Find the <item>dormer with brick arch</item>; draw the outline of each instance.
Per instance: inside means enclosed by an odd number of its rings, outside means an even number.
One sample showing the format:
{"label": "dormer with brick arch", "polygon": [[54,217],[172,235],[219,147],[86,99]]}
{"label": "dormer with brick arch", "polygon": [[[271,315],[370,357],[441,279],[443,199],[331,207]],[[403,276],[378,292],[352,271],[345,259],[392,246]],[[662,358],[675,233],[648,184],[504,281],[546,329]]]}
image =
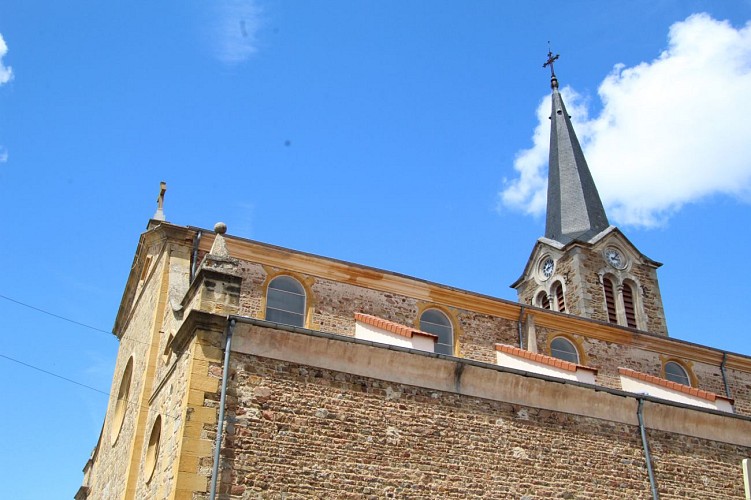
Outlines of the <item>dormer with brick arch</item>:
{"label": "dormer with brick arch", "polygon": [[535,306],[624,326],[661,335],[668,335],[656,271],[661,264],[645,256],[627,239],[619,229],[609,224],[603,205],[558,88],[558,81],[551,66],[552,102],[546,224],[545,236],[538,240],[520,278],[511,285],[517,292],[519,302]]}

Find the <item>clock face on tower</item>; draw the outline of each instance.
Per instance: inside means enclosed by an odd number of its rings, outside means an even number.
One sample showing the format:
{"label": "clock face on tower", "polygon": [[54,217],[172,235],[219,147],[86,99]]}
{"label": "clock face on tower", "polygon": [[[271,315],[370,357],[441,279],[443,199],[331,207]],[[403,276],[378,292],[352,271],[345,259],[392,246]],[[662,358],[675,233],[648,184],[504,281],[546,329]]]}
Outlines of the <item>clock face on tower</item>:
{"label": "clock face on tower", "polygon": [[617,249],[611,247],[606,249],[604,253],[605,258],[608,263],[613,267],[617,269],[623,269],[625,266],[625,260]]}
{"label": "clock face on tower", "polygon": [[555,267],[553,259],[551,257],[547,257],[542,260],[540,267],[540,271],[544,279],[546,280],[552,276]]}

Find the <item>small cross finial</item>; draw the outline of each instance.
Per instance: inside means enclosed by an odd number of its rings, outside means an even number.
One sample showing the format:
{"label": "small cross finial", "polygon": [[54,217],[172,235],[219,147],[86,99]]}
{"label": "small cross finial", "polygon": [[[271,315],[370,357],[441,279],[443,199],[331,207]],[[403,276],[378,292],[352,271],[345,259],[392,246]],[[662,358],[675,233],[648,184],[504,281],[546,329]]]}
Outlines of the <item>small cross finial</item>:
{"label": "small cross finial", "polygon": [[153,217],[154,220],[164,221],[165,219],[163,210],[164,200],[164,196],[166,192],[166,182],[162,181],[160,184],[160,191],[157,200],[157,209],[155,214]]}
{"label": "small cross finial", "polygon": [[543,64],[543,68],[550,66],[551,74],[551,88],[558,88],[558,83],[557,78],[554,71],[554,62],[559,59],[559,54],[553,55],[552,51],[550,47],[550,42],[548,42],[549,48],[547,61]]}

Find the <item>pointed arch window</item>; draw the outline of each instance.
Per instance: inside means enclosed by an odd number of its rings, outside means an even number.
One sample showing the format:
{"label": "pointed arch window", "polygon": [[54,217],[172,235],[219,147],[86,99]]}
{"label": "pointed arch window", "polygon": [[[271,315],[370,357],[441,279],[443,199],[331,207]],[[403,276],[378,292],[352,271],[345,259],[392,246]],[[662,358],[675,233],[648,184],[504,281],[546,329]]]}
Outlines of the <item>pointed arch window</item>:
{"label": "pointed arch window", "polygon": [[547,293],[543,291],[542,291],[538,293],[536,300],[536,305],[539,307],[546,309],[551,309],[550,301],[549,301]]}
{"label": "pointed arch window", "polygon": [[566,313],[566,310],[562,285],[560,282],[556,282],[553,286],[552,290],[552,294],[554,298],[556,307],[557,307],[557,311]]}
{"label": "pointed arch window", "polygon": [[435,346],[435,352],[443,354],[454,355],[453,327],[448,317],[442,312],[436,309],[428,309],[421,314],[419,327],[422,331],[433,334],[438,336]]}
{"label": "pointed arch window", "polygon": [[269,283],[267,291],[265,320],[288,325],[303,327],[305,319],[306,297],[305,291],[302,285],[295,279],[289,276],[278,276]]}
{"label": "pointed arch window", "polygon": [[603,285],[605,298],[608,317],[608,320],[610,323],[617,324],[616,300],[615,295],[615,288],[612,280],[607,277],[603,277]]}
{"label": "pointed arch window", "polygon": [[551,356],[566,361],[577,364],[579,363],[579,354],[575,345],[570,341],[564,337],[556,337],[551,341],[550,348]]}
{"label": "pointed arch window", "polygon": [[632,285],[629,283],[624,283],[622,292],[626,322],[627,326],[633,328],[637,328],[637,324],[636,319],[634,301],[634,293]]}

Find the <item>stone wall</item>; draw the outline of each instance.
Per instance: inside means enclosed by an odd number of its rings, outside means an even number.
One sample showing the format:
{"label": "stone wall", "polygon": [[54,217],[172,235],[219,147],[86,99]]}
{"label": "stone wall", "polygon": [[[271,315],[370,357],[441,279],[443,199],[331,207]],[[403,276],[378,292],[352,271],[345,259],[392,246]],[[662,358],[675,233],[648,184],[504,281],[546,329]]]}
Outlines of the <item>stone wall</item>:
{"label": "stone wall", "polygon": [[[233,375],[228,406],[230,423],[223,453],[228,467],[220,490],[229,498],[548,498],[650,498],[650,487],[638,430],[635,426],[387,382],[365,377],[249,355],[233,354],[231,369]],[[748,452],[747,448],[650,430],[661,498],[736,498],[743,495],[739,463]]]}
{"label": "stone wall", "polygon": [[[440,307],[454,322],[458,356],[490,363],[495,363],[495,344],[500,343],[518,346],[518,320],[454,307],[449,304],[428,302],[392,292],[385,292],[351,284],[241,260],[238,272],[242,279],[238,314],[264,320],[265,289],[270,277],[283,273],[290,274],[308,287],[308,299],[311,304],[308,327],[314,330],[354,337],[354,313],[362,312],[410,326],[419,326],[419,313],[427,307]],[[662,377],[661,370],[665,360],[658,353],[618,343],[605,341],[590,337],[583,331],[578,335],[568,335],[580,348],[582,363],[599,370],[596,383],[620,390],[619,366]],[[693,374],[698,387],[724,396],[719,366],[683,360]],[[549,355],[549,339],[559,333],[554,329],[537,327],[537,350]],[[734,376],[739,379],[738,390],[743,391],[745,387],[741,380],[751,382],[751,375],[741,372]],[[749,405],[737,405],[740,413],[751,414]],[[568,272],[565,262],[558,271],[562,273]],[[594,270],[588,275],[597,276]]]}
{"label": "stone wall", "polygon": [[[98,447],[95,461],[90,476],[91,498],[123,498],[129,473],[135,467],[131,459],[136,450],[140,449],[143,431],[137,426],[138,418],[144,396],[148,398],[152,380],[145,380],[151,347],[155,316],[158,308],[162,284],[162,277],[166,264],[166,254],[160,254],[160,244],[155,244],[145,252],[148,256],[149,268],[142,272],[131,314],[121,338],[113,379],[111,394],[102,434]],[[133,362],[133,374],[123,421],[119,432],[112,428],[115,424],[114,417],[119,389],[127,362],[132,356]]]}
{"label": "stone wall", "polygon": [[[618,418],[597,412],[623,397],[610,395],[610,404],[597,399],[596,390],[580,388],[594,413],[579,413],[579,395],[563,397],[558,383],[536,380],[534,387],[513,380],[528,378],[507,374],[477,393],[453,391],[464,370],[493,371],[467,362],[400,352],[399,357],[377,358],[390,351],[375,346],[350,352],[340,346],[354,343],[355,312],[362,312],[417,328],[421,312],[434,306],[447,314],[455,328],[456,356],[494,365],[496,343],[518,345],[519,312],[536,317],[536,350],[549,355],[549,342],[555,335],[565,335],[579,346],[582,363],[599,370],[596,384],[620,390],[619,366],[658,376],[671,351],[688,368],[696,387],[724,395],[718,352],[547,311],[517,306],[504,301],[363,267],[248,243],[244,260],[213,259],[188,288],[191,248],[185,244],[154,237],[145,245],[131,275],[118,320],[121,342],[103,434],[86,476],[91,498],[205,498],[212,462],[227,313],[264,320],[266,284],[275,276],[288,273],[303,283],[309,301],[305,327],[324,335],[296,331],[285,338],[291,350],[279,350],[275,356],[250,350],[233,353],[221,490],[227,498],[456,498],[489,497],[548,498],[649,498],[649,486],[638,432],[630,407]],[[750,449],[713,441],[730,418],[701,414],[713,424],[685,424],[684,429],[711,430],[710,434],[686,435],[650,430],[663,499],[687,496],[726,498],[739,494],[738,463]],[[732,354],[726,370],[737,413],[751,416],[751,375],[746,358]],[[122,428],[113,443],[113,417],[122,374],[132,356],[134,373]],[[153,477],[148,479],[144,465],[152,423],[158,415],[162,420],[161,444]],[[333,349],[342,349],[339,358],[350,365],[317,365]],[[444,386],[418,385],[417,378],[435,375],[441,369]],[[327,339],[298,350],[307,358],[284,358],[294,348],[318,337]],[[576,264],[574,258],[556,267],[564,279]],[[513,399],[509,394],[532,394],[537,400]],[[261,339],[279,330],[265,326]],[[596,280],[596,272],[589,268],[584,275]]]}

